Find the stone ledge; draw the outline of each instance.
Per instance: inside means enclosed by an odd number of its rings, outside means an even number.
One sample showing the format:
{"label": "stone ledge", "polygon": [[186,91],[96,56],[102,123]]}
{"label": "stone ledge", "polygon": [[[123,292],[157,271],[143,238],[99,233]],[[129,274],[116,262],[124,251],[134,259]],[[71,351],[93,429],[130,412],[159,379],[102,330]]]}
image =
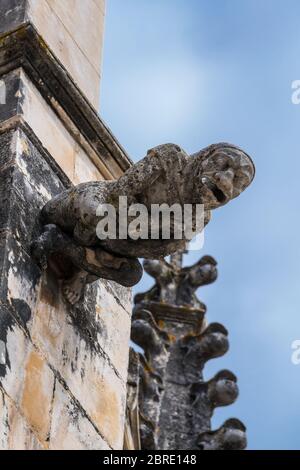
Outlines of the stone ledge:
{"label": "stone ledge", "polygon": [[[23,132],[35,148],[40,152],[44,159],[50,167],[57,177],[62,183],[65,188],[71,187],[72,183],[68,177],[61,168],[44,146],[25,120],[22,115],[15,115],[4,122],[0,124],[0,136],[13,130],[15,131],[19,130]],[[0,172],[4,169],[2,164],[0,164]],[[11,163],[14,164],[14,162]]]}
{"label": "stone ledge", "polygon": [[[102,175],[110,179],[118,178],[131,166],[132,162],[124,150],[89,102],[76,85],[64,67],[53,54],[31,23],[27,23],[19,28],[9,33],[0,36],[0,77],[18,68],[22,67],[43,97],[75,139],[82,146],[82,139],[86,140],[101,163],[106,167],[107,175]],[[95,161],[95,156],[91,154],[91,159]]]}

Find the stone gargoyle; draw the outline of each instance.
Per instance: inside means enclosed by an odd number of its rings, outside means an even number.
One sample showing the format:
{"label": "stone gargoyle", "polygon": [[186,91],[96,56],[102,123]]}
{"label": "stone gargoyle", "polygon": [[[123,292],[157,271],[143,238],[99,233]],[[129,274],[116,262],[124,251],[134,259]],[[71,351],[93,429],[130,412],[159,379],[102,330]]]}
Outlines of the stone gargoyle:
{"label": "stone gargoyle", "polygon": [[183,248],[188,240],[174,238],[171,232],[170,239],[144,239],[120,238],[101,240],[97,237],[96,229],[100,219],[96,212],[100,204],[113,204],[118,215],[119,196],[126,196],[129,204],[143,204],[149,212],[151,205],[164,203],[171,206],[177,202],[182,208],[184,204],[203,204],[205,224],[209,221],[211,210],[222,206],[240,194],[252,181],[255,170],[251,158],[243,151],[235,146],[224,142],[208,147],[190,156],[176,144],[161,145],[149,150],[145,158],[132,166],[117,181],[102,181],[83,183],[62,192],[47,203],[42,210],[43,232],[32,245],[32,254],[41,268],[46,269],[49,258],[59,261],[61,266],[71,266],[64,280],[63,291],[65,297],[72,305],[81,298],[85,285],[101,278],[112,280],[124,286],[130,287],[136,284],[142,276],[142,268],[137,258],[153,259],[166,256]]}

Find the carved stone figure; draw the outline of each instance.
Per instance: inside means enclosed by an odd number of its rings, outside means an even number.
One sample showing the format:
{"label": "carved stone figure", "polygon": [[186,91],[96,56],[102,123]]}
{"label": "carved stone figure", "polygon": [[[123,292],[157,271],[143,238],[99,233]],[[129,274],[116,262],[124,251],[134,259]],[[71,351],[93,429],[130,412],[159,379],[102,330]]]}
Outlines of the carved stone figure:
{"label": "carved stone figure", "polygon": [[85,284],[91,282],[100,277],[113,280],[125,286],[132,286],[138,282],[142,273],[137,257],[151,259],[166,256],[184,247],[187,240],[175,238],[173,222],[169,239],[143,239],[121,238],[101,240],[97,237],[96,229],[101,217],[96,214],[100,204],[111,204],[118,214],[120,196],[126,196],[128,205],[136,203],[144,205],[149,212],[153,204],[166,204],[170,207],[177,202],[182,208],[184,204],[204,204],[205,224],[210,220],[210,211],[223,205],[239,195],[251,182],[254,176],[254,166],[249,156],[238,147],[225,143],[220,143],[209,147],[189,157],[179,146],[172,144],[161,145],[150,150],[145,158],[131,167],[116,181],[103,181],[84,183],[63,192],[48,202],[42,210],[42,216],[45,227],[44,233],[33,245],[32,253],[41,267],[45,268],[49,257],[60,259],[62,265],[72,265],[71,274],[65,275],[64,293],[69,302],[74,303],[80,298]]}
{"label": "carved stone figure", "polygon": [[[147,292],[135,296],[135,304],[132,323],[131,338],[143,351],[139,356],[139,376],[135,375],[136,384],[134,388],[136,392],[134,412],[138,409],[139,421],[135,420],[133,434],[140,436],[139,445],[141,449],[177,450],[214,449],[242,449],[246,447],[246,428],[238,419],[227,420],[221,428],[215,431],[211,431],[211,419],[215,408],[232,404],[238,397],[237,377],[231,372],[223,369],[207,382],[203,376],[203,370],[207,361],[224,355],[229,348],[228,333],[225,327],[218,323],[207,324],[205,318],[206,306],[196,297],[195,292],[197,288],[213,282],[217,277],[216,261],[210,256],[204,256],[194,266],[182,267],[182,252],[171,256],[170,261],[162,260],[145,260],[144,265],[145,269],[155,280],[155,285]],[[135,352],[134,361],[132,365],[136,364],[138,357]],[[128,404],[132,399],[130,392]],[[133,390],[131,382],[129,390]]]}

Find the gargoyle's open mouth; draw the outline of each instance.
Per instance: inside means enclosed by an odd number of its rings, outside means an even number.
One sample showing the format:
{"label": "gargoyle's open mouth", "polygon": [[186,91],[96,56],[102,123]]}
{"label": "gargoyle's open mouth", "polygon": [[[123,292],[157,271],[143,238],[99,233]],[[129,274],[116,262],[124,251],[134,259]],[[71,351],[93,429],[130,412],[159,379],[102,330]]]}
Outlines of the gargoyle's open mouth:
{"label": "gargoyle's open mouth", "polygon": [[226,202],[227,198],[226,194],[214,183],[211,181],[206,177],[204,183],[210,190],[213,194],[217,201],[220,203]]}

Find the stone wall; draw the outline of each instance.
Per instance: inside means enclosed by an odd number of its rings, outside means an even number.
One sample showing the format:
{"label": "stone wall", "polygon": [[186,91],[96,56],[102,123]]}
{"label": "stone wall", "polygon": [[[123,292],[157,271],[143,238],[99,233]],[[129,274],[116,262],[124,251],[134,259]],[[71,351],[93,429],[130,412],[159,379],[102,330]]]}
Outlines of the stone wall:
{"label": "stone wall", "polygon": [[[0,449],[121,449],[123,443],[124,421],[131,310],[131,291],[109,281],[99,281],[89,286],[82,301],[72,307],[62,299],[60,272],[51,265],[43,274],[31,257],[30,245],[41,229],[40,210],[46,202],[65,188],[84,181],[117,178],[131,163],[125,152],[96,113],[86,97],[97,105],[100,78],[101,42],[103,27],[103,1],[51,0],[36,1],[0,0],[0,80],[5,89],[5,103],[0,104],[0,263],[1,268],[0,285]],[[93,11],[82,7],[88,5]]]}
{"label": "stone wall", "polygon": [[105,7],[105,0],[0,0],[0,31],[4,33],[17,28],[26,22],[31,22],[41,34],[44,41],[71,75],[78,87],[84,92],[91,103],[98,109],[99,99],[103,38]]}

